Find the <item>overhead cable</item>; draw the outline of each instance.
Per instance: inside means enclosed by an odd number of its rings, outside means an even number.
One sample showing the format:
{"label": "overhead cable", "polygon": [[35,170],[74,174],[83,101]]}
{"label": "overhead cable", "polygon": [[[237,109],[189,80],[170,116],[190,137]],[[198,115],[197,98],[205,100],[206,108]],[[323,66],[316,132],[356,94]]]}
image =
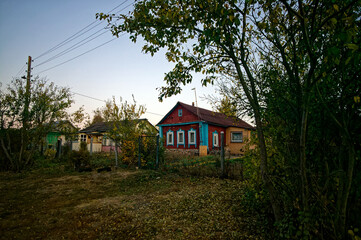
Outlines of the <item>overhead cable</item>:
{"label": "overhead cable", "polygon": [[[86,29],[98,22],[100,20],[96,20],[91,23],[66,39],[52,48],[48,50],[33,59],[35,60],[58,49],[59,48],[72,41],[83,35],[87,32],[102,24],[102,22],[100,22],[91,28],[87,30]],[[130,0],[126,0],[122,2],[122,3],[115,7],[106,14],[110,14],[110,13],[124,4]],[[117,13],[123,10],[131,5],[132,4],[128,5],[124,8],[118,11]],[[85,32],[82,31],[86,30]]]}
{"label": "overhead cable", "polygon": [[[105,42],[105,43],[99,45],[87,51],[72,58],[61,63],[49,68],[44,70],[37,73],[36,75],[52,69],[62,65],[69,62],[86,54],[92,51],[109,43],[117,39],[118,38],[114,38],[110,40]],[[122,36],[125,34],[120,35]]]}

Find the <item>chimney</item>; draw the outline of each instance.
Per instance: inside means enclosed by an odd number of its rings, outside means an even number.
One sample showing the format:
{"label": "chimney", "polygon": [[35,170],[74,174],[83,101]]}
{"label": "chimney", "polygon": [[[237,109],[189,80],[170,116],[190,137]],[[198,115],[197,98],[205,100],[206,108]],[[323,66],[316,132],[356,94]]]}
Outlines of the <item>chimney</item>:
{"label": "chimney", "polygon": [[192,106],[194,107],[194,102],[192,102]]}

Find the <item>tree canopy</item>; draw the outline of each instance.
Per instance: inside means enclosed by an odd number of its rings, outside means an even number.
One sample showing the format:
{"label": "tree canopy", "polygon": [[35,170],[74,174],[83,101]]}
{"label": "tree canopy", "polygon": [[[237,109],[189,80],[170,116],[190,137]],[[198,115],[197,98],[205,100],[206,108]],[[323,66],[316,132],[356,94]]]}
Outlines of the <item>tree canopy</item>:
{"label": "tree canopy", "polygon": [[[167,59],[175,64],[174,69],[165,74],[165,86],[159,88],[159,100],[180,93],[183,86],[192,82],[192,72],[204,73],[203,85],[213,84],[215,79],[228,78],[232,79],[229,97],[234,102],[246,103],[256,123],[261,174],[280,233],[287,238],[344,238],[355,222],[355,218],[350,212],[360,208],[360,200],[355,200],[361,191],[354,183],[361,176],[355,169],[360,166],[360,134],[361,130],[360,81],[361,59],[360,38],[361,2],[356,0],[288,1],[260,0],[256,1],[145,0],[136,2],[130,15],[115,16],[99,13],[98,18],[108,20],[113,34],[118,37],[121,32],[129,32],[132,42],[141,36],[145,41],[143,52],[153,54],[165,48]],[[121,24],[113,23],[113,19],[121,19]]]}
{"label": "tree canopy", "polygon": [[[22,170],[26,166],[33,162],[33,156],[37,151],[47,133],[51,131],[54,122],[65,119],[67,115],[66,110],[72,104],[72,100],[69,88],[59,87],[52,83],[48,83],[47,79],[41,79],[36,77],[32,82],[27,96],[26,85],[22,79],[14,79],[5,91],[0,91],[0,141],[2,153],[5,158],[3,165],[13,170],[18,171]],[[29,101],[25,100],[29,95]]]}

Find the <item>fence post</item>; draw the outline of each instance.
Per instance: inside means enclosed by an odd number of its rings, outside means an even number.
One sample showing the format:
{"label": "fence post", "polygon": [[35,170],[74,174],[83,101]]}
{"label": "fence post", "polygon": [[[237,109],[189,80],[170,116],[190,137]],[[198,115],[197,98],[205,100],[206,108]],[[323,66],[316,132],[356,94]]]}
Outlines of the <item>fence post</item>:
{"label": "fence post", "polygon": [[224,175],[224,159],[225,157],[224,154],[225,156],[224,151],[224,133],[225,132],[221,131],[221,174],[222,178]]}
{"label": "fence post", "polygon": [[116,168],[118,168],[118,156],[117,145],[117,141],[115,141],[115,154]]}
{"label": "fence post", "polygon": [[93,145],[93,136],[91,136],[90,145],[90,155],[92,155]]}
{"label": "fence post", "polygon": [[138,143],[138,167],[140,170],[141,166],[141,136],[139,136]]}
{"label": "fence post", "polygon": [[159,134],[157,134],[156,139],[156,164],[155,168],[158,169],[159,167],[159,141],[160,137]]}

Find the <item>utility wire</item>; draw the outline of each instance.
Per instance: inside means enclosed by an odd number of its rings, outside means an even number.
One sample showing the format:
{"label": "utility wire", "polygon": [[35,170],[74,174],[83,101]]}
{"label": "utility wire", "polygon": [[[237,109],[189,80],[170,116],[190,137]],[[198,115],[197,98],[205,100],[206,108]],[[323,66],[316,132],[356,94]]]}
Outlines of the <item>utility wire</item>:
{"label": "utility wire", "polygon": [[[106,104],[107,101],[96,98],[93,97],[88,95],[82,94],[75,92],[71,91],[71,93],[72,93],[76,95],[77,95],[91,99],[102,102],[105,102]],[[146,110],[145,114],[151,114],[159,116],[164,116],[161,114],[155,113],[147,111]]]}
{"label": "utility wire", "polygon": [[24,64],[23,66],[18,72],[15,76],[15,78],[18,78],[21,73],[24,72],[25,68],[26,68],[27,64]]}
{"label": "utility wire", "polygon": [[107,103],[105,102],[107,101],[96,98],[86,95],[74,92],[71,91],[71,93],[81,96],[95,100],[103,102]]}
{"label": "utility wire", "polygon": [[160,116],[164,116],[164,115],[151,112],[147,111],[145,113],[156,115]]}
{"label": "utility wire", "polygon": [[[92,29],[103,23],[101,22],[94,26],[90,29],[83,33],[82,32],[100,20],[96,20],[91,23],[63,41],[52,48],[48,50],[33,59],[35,60],[41,57],[54,51],[68,43],[81,36]],[[108,14],[110,13],[124,4],[130,0],[126,0],[122,2],[122,3],[115,7],[106,14]],[[131,3],[124,8],[118,11],[117,13],[123,10],[131,5]]]}
{"label": "utility wire", "polygon": [[[33,67],[37,67],[47,63],[60,57],[78,48],[95,39],[99,37],[108,32],[107,30],[101,29],[99,30],[93,34],[84,39],[76,44],[66,49],[54,56],[40,63]],[[85,42],[84,41],[98,33],[102,31],[105,31]]]}
{"label": "utility wire", "polygon": [[[87,51],[72,58],[61,63],[49,68],[39,72],[35,75],[37,75],[44,72],[52,69],[62,65],[69,62],[86,54],[92,51],[109,43],[117,39],[118,38],[114,38],[110,40],[105,42],[105,43],[99,45]],[[121,34],[123,35],[119,35],[122,36],[126,34]]]}
{"label": "utility wire", "polygon": [[[95,39],[103,35],[108,32],[109,32],[107,29],[103,28],[85,38],[79,42],[66,49],[54,56],[40,63],[33,67],[37,67],[47,63],[60,57],[78,48]],[[103,32],[85,42],[84,41],[95,35],[100,32]],[[116,14],[121,11],[133,4],[129,4],[124,8],[115,13]],[[116,20],[114,23],[118,22],[120,20]]]}
{"label": "utility wire", "polygon": [[[104,28],[103,28],[85,38],[79,42],[66,49],[54,56],[40,63],[35,66],[36,67],[40,66],[56,59],[78,48],[95,39],[108,32],[108,30]],[[116,14],[122,11],[132,5],[134,3],[131,3],[119,10],[115,13],[113,14]],[[103,32],[85,42],[84,41],[95,35],[100,32]],[[78,37],[89,31],[90,29],[89,30],[78,36]],[[115,21],[115,23],[119,21],[119,19]],[[98,26],[99,24],[95,25]],[[93,26],[92,30],[94,28]]]}

